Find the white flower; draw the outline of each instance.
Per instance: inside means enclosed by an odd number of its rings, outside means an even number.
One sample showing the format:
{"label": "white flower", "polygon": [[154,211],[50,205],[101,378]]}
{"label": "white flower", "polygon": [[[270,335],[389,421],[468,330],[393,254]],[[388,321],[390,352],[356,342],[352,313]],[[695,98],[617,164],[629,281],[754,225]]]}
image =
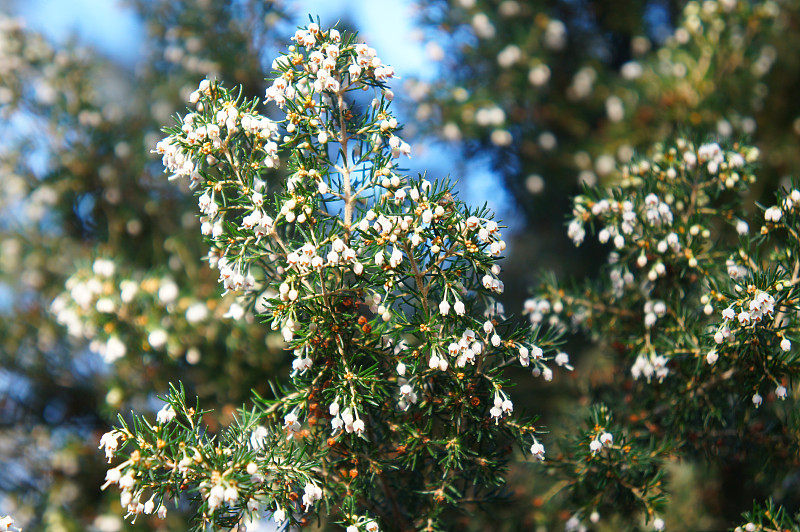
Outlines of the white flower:
{"label": "white flower", "polygon": [[752,401],[756,408],[757,408],[762,404],[763,400],[762,396],[760,394],[756,393],[752,396]]}
{"label": "white flower", "polygon": [[220,507],[224,499],[225,492],[225,488],[221,485],[217,484],[210,489],[207,499],[209,511],[213,513],[216,508]]}
{"label": "white flower", "polygon": [[395,268],[402,263],[403,256],[401,252],[397,247],[393,247],[393,250],[389,261],[391,268]]}
{"label": "white flower", "polygon": [[655,531],[660,531],[664,530],[665,526],[665,521],[661,518],[656,518],[653,522],[653,526]]}
{"label": "white flower", "polygon": [[544,460],[545,449],[543,445],[538,442],[534,442],[530,449],[531,454],[535,456],[539,460]]}
{"label": "white flower", "polygon": [[782,212],[780,207],[776,206],[772,206],[767,209],[764,214],[765,219],[767,222],[771,222],[775,223],[779,222],[782,216]]}
{"label": "white flower", "polygon": [[783,400],[787,398],[788,392],[787,388],[781,385],[780,385],[776,387],[775,393],[778,398]]}
{"label": "white flower", "polygon": [[502,409],[505,414],[509,414],[514,411],[513,410],[513,404],[511,400],[507,398],[502,402],[501,407]]}
{"label": "white flower", "polygon": [[711,365],[715,364],[719,357],[718,353],[717,353],[716,349],[712,349],[707,353],[706,358],[708,364]]}
{"label": "white flower", "polygon": [[464,303],[460,300],[458,300],[454,303],[453,307],[454,311],[460,316],[463,316],[465,313],[465,307]]}
{"label": "white flower", "polygon": [[148,336],[148,342],[152,348],[156,349],[160,349],[166,344],[168,339],[168,335],[166,331],[159,328],[152,331]]}
{"label": "white flower", "polygon": [[162,425],[171,422],[176,416],[176,412],[171,404],[166,404],[157,414],[157,422]]}
{"label": "white flower", "polygon": [[286,519],[286,513],[284,509],[283,508],[279,508],[273,512],[272,517],[275,522],[279,524],[285,521]]}
{"label": "white flower", "polygon": [[314,483],[312,482],[306,484],[302,501],[306,511],[317,501],[321,499],[323,493],[321,488]]}
{"label": "white flower", "polygon": [[568,227],[568,236],[573,242],[576,246],[580,245],[583,241],[585,237],[585,230],[582,223],[577,220],[573,220]]}
{"label": "white flower", "polygon": [[179,289],[177,285],[172,280],[168,279],[163,279],[160,286],[158,293],[158,297],[162,304],[168,304],[174,301],[178,297],[179,293]]}
{"label": "white flower", "polygon": [[299,432],[301,428],[301,425],[298,420],[297,416],[294,412],[290,412],[284,416],[284,427],[287,432],[287,439],[291,439],[295,433]]}
{"label": "white flower", "polygon": [[259,426],[251,432],[250,441],[251,447],[254,449],[260,449],[264,448],[266,439],[268,435],[268,432],[266,428],[262,426]]}
{"label": "white flower", "polygon": [[222,316],[225,318],[230,318],[234,320],[240,320],[244,316],[245,310],[239,303],[234,302],[230,306],[227,312]]}
{"label": "white flower", "polygon": [[104,449],[108,462],[110,463],[119,444],[118,440],[123,434],[117,430],[113,430],[106,433],[101,437],[98,449]]}
{"label": "white flower", "polygon": [[604,445],[611,445],[613,442],[613,436],[611,433],[607,432],[602,432],[599,438],[600,442]]}
{"label": "white flower", "polygon": [[790,350],[792,345],[790,340],[787,338],[783,338],[780,343],[780,348],[784,351],[786,352]]}
{"label": "white flower", "polygon": [[742,310],[738,315],[738,319],[741,325],[744,326],[748,325],[751,321],[751,314],[746,311]]}
{"label": "white flower", "polygon": [[130,490],[135,484],[135,479],[133,471],[129,471],[127,474],[120,478],[119,483],[120,488],[124,490]]}
{"label": "white flower", "polygon": [[749,226],[746,221],[741,220],[737,220],[736,226],[736,230],[738,234],[743,236],[748,234],[749,230]]}
{"label": "white flower", "polygon": [[205,302],[196,302],[188,307],[185,314],[186,320],[190,323],[196,323],[200,322],[204,320],[208,317],[208,307]]}
{"label": "white flower", "polygon": [[232,486],[230,486],[225,489],[223,498],[226,503],[231,504],[235,504],[238,499],[238,492],[236,488]]}
{"label": "white flower", "polygon": [[119,468],[112,468],[107,471],[105,479],[107,481],[101,486],[101,490],[105,490],[109,485],[118,483],[121,479],[121,473]]}
{"label": "white flower", "polygon": [[446,315],[449,313],[450,309],[450,304],[445,300],[443,300],[439,305],[439,311],[441,315]]}
{"label": "white flower", "polygon": [[589,446],[592,453],[596,453],[600,451],[601,450],[603,446],[601,442],[597,439],[592,439]]}
{"label": "white flower", "polygon": [[117,336],[111,336],[107,341],[105,345],[105,349],[101,350],[102,355],[106,363],[112,363],[125,355],[127,350],[125,344],[121,342]]}
{"label": "white flower", "polygon": [[580,519],[574,515],[569,518],[565,524],[565,530],[570,532],[579,530],[580,526]]}
{"label": "white flower", "polygon": [[379,527],[375,521],[370,521],[365,525],[365,529],[369,532],[377,532],[379,531]]}

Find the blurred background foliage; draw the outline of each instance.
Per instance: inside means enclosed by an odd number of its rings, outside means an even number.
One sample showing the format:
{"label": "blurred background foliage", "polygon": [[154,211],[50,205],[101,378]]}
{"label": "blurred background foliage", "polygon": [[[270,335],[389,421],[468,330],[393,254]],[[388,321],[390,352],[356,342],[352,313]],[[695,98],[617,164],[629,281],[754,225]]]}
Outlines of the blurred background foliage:
{"label": "blurred background foliage", "polygon": [[[0,213],[0,464],[0,514],[10,513],[27,530],[179,530],[182,516],[173,512],[166,522],[140,519],[135,526],[124,524],[116,497],[98,491],[106,469],[96,444],[118,412],[155,412],[169,383],[179,379],[215,413],[205,416],[212,427],[227,423],[253,390],[269,395],[268,380],[289,374],[281,337],[263,327],[221,291],[214,274],[199,260],[205,256],[194,199],[165,178],[161,162],[149,152],[201,79],[212,77],[243,86],[245,97],[262,97],[274,50],[306,16],[289,3],[248,0],[126,0],[147,31],[135,64],[113,59],[77,38],[54,43],[14,16],[20,6],[8,2],[0,16]],[[572,195],[584,185],[615,182],[618,164],[678,131],[701,138],[747,138],[763,152],[755,199],[766,197],[798,169],[800,124],[800,27],[800,3],[790,0],[685,2],[677,0],[422,0],[407,5],[419,29],[408,38],[420,40],[427,54],[425,73],[400,72],[405,82],[395,90],[405,109],[407,126],[436,168],[449,169],[467,183],[488,166],[493,181],[478,188],[492,195],[465,198],[474,203],[504,198],[499,211],[517,222],[505,272],[507,310],[519,316],[525,294],[544,268],[586,277],[595,274],[600,254],[590,245],[575,251],[563,226]],[[666,523],[676,529],[725,529],[757,498],[780,496],[792,487],[742,483],[742,471],[722,464],[673,460],[667,468],[672,494]],[[559,480],[522,461],[509,475],[508,487],[513,499],[452,527],[473,530],[561,529],[571,514],[558,506]],[[515,394],[554,431],[549,439],[570,431],[600,388],[619,379],[609,357],[571,344],[578,361],[574,377],[545,386],[525,384]],[[355,7],[345,3],[338,19],[351,26]],[[604,521],[602,531],[636,525]],[[278,169],[266,188],[277,187],[282,175]],[[380,32],[385,20],[377,20],[366,32]],[[785,461],[796,470],[797,456]]]}

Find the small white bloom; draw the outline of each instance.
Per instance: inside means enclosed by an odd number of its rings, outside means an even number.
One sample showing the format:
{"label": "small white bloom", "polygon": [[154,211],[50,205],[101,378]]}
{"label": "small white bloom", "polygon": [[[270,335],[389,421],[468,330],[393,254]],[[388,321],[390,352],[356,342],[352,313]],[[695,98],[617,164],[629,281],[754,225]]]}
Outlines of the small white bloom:
{"label": "small white bloom", "polygon": [[749,312],[742,310],[738,315],[738,319],[741,325],[744,326],[748,325],[751,321],[751,316]]}
{"label": "small white bloom", "polygon": [[148,342],[152,348],[156,349],[160,349],[166,344],[168,339],[168,335],[166,331],[160,328],[152,331],[148,336]]}
{"label": "small white bloom", "polygon": [[596,439],[592,439],[589,446],[592,453],[596,453],[600,451],[601,450],[603,446],[601,442],[600,441]]}
{"label": "small white bloom", "polygon": [[748,234],[749,230],[749,226],[746,222],[742,220],[738,220],[736,224],[736,230],[738,234],[743,236]]}
{"label": "small white bloom", "polygon": [[171,404],[166,404],[157,414],[157,422],[162,425],[171,422],[176,416],[176,412]]}
{"label": "small white bloom", "polygon": [[231,504],[235,504],[238,499],[238,492],[236,488],[232,486],[225,489],[223,498],[226,503]]}
{"label": "small white bloom", "polygon": [[113,457],[114,453],[117,449],[119,444],[118,440],[123,434],[117,430],[113,430],[106,433],[101,436],[99,449],[104,449],[107,458],[109,463]]}
{"label": "small white bloom", "polygon": [[544,460],[545,449],[543,445],[539,442],[535,442],[530,449],[531,454],[535,456],[539,460]]}
{"label": "small white bloom", "polygon": [[561,352],[556,355],[555,359],[555,363],[559,366],[564,366],[568,364],[569,362],[569,358],[568,354],[564,352]]}
{"label": "small white bloom", "polygon": [[752,396],[752,401],[755,407],[757,408],[761,405],[763,401],[763,398],[760,394],[756,393]]}

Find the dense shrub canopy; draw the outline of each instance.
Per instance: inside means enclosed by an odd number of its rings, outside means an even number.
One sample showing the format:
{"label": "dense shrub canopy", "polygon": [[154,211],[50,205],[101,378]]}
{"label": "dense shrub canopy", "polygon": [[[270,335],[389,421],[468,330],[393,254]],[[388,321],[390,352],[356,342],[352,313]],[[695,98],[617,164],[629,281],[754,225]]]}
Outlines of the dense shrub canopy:
{"label": "dense shrub canopy", "polygon": [[[414,6],[437,78],[420,80],[385,63],[381,54],[344,24],[296,23],[278,2],[167,2],[129,2],[147,26],[146,58],[130,69],[76,44],[55,45],[17,19],[0,14],[0,112],[3,116],[0,260],[0,437],[3,468],[0,527],[30,530],[194,530],[300,526],[356,530],[686,529],[798,530],[798,362],[800,185],[797,176],[797,4],[788,1],[620,2],[421,1]],[[524,215],[525,227],[511,235],[481,199],[461,196],[456,182],[486,160]],[[405,170],[422,144],[467,173],[450,177]]]}

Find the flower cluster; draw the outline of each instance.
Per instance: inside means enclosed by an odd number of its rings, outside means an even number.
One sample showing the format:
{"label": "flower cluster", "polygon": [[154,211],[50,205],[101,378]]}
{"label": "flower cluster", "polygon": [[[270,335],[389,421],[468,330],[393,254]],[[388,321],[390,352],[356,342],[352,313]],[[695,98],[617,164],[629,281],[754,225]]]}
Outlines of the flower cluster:
{"label": "flower cluster", "polygon": [[[607,354],[631,369],[624,390],[634,390],[637,406],[630,415],[630,425],[647,433],[661,430],[663,450],[672,445],[689,454],[696,448],[715,447],[710,440],[697,443],[684,434],[685,419],[703,419],[708,427],[727,427],[753,419],[752,407],[760,408],[759,419],[781,413],[792,394],[791,382],[800,372],[794,339],[798,331],[799,262],[797,186],[777,192],[775,205],[764,207],[763,223],[746,213],[744,200],[754,177],[752,165],[759,155],[756,149],[739,144],[724,146],[715,142],[698,144],[682,139],[653,147],[652,154],[619,169],[623,179],[617,188],[591,188],[576,198],[567,233],[578,244],[592,232],[608,249],[608,263],[597,278],[576,289],[548,278],[524,306],[532,325],[584,331]],[[597,459],[617,459],[628,464],[617,430],[612,438],[606,421],[599,416],[583,439],[575,440],[568,462],[579,470],[575,484],[582,487],[594,473],[580,468],[581,448]],[[655,502],[643,505],[650,517],[659,509]],[[576,527],[593,508],[587,507],[577,516]],[[737,433],[730,444],[734,448],[743,436]]]}
{"label": "flower cluster", "polygon": [[[321,500],[338,500],[344,525],[374,532],[379,519],[429,523],[439,514],[443,493],[465,493],[464,479],[477,474],[486,488],[500,480],[477,461],[456,460],[458,449],[479,449],[487,441],[526,440],[535,429],[530,419],[512,419],[513,403],[503,388],[509,383],[501,370],[515,361],[550,380],[554,374],[546,362],[572,370],[567,353],[549,354],[559,340],[555,331],[511,327],[494,295],[504,292],[497,262],[506,247],[499,225],[487,209],[471,209],[455,197],[450,183],[402,175],[397,160],[411,149],[398,135],[401,126],[390,110],[393,94],[384,83],[395,75],[372,48],[334,29],[324,30],[314,23],[296,32],[289,50],[272,64],[276,74],[266,94],[266,104],[276,104],[282,117],[276,121],[264,117],[256,102],[243,100],[217,82],[203,81],[189,99],[193,108],[157,146],[169,174],[188,177],[197,197],[210,266],[217,269],[223,290],[236,293],[239,307],[255,313],[282,335],[292,353],[291,391],[277,391],[275,400],[256,399],[257,406],[216,450],[183,446],[172,470],[156,451],[140,444],[142,426],[113,434],[136,444],[143,457],[135,463],[168,476],[184,475],[183,481],[201,494],[203,520],[218,525],[237,522],[253,507],[265,505],[276,520],[299,520]],[[359,478],[385,462],[387,483],[408,486],[409,513],[392,510],[372,518],[364,514],[380,507],[367,503],[377,494]],[[158,427],[173,427],[176,419],[193,418],[179,397],[157,415]],[[263,483],[262,472],[285,463],[290,484]],[[265,176],[279,164],[288,170],[284,187],[267,191]],[[432,493],[424,488],[431,474],[443,485]],[[533,456],[543,460],[545,447],[534,438]],[[450,417],[458,410],[459,423],[440,425],[436,420]],[[443,457],[433,471],[424,465],[433,454]],[[322,474],[292,469],[297,463],[313,467]],[[300,480],[306,482],[301,501],[293,490]],[[395,455],[403,467],[390,465],[387,453]],[[107,439],[106,450],[116,452],[116,440]],[[200,432],[183,441],[205,437]],[[506,459],[490,453],[490,460]]]}
{"label": "flower cluster", "polygon": [[[671,373],[669,363],[674,346],[655,349],[652,340],[668,330],[676,320],[681,320],[678,309],[681,302],[669,297],[669,286],[678,271],[684,276],[706,273],[715,267],[718,255],[711,244],[714,237],[711,226],[698,223],[697,212],[702,209],[708,211],[713,200],[730,190],[743,192],[753,179],[748,166],[759,154],[754,148],[723,149],[718,143],[694,144],[680,138],[673,146],[657,146],[654,158],[636,161],[623,167],[621,187],[604,191],[595,190],[575,198],[572,219],[568,225],[567,234],[577,245],[583,241],[589,227],[596,231],[597,240],[602,244],[614,243],[608,259],[608,299],[596,304],[582,298],[565,297],[557,291],[551,292],[552,296],[531,298],[524,308],[533,324],[549,323],[566,325],[564,318],[570,316],[569,326],[583,327],[611,305],[620,305],[616,312],[623,321],[640,317],[641,335],[631,337],[639,350],[631,370],[632,378],[662,381]],[[703,309],[704,317],[714,310],[706,297]],[[730,215],[724,210],[720,215],[741,221],[741,215]],[[737,223],[737,232],[741,233],[741,224]]]}
{"label": "flower cluster", "polygon": [[[622,500],[641,509],[656,531],[664,528],[664,520],[655,518],[663,507],[664,497],[661,468],[669,453],[668,447],[654,442],[648,434],[627,429],[614,420],[613,412],[603,403],[592,406],[581,427],[563,443],[561,450],[569,459],[557,458],[552,466],[561,469],[565,482],[577,491],[589,489],[592,496],[582,500],[582,504],[574,510],[574,514],[565,523],[565,530],[589,530],[583,523],[586,519],[593,524],[599,523],[602,515],[613,514]],[[624,480],[612,490],[593,488],[596,482],[605,482],[613,476]],[[646,489],[632,489],[633,486],[646,486]],[[633,460],[629,460],[631,452],[637,454]]]}
{"label": "flower cluster", "polygon": [[[207,326],[224,315],[224,309],[214,300],[199,300],[194,297],[182,295],[180,287],[170,275],[142,277],[139,273],[122,271],[112,259],[96,258],[90,267],[78,269],[65,283],[66,290],[52,301],[50,309],[58,323],[64,326],[72,338],[89,341],[91,349],[102,356],[107,363],[113,363],[125,357],[133,343],[144,351],[165,352],[172,358],[183,356],[191,363],[196,363],[200,355],[200,340],[188,341],[190,331],[199,326]],[[236,310],[231,303],[231,313]]]}
{"label": "flower cluster", "polygon": [[667,366],[668,359],[663,355],[659,355],[654,352],[649,352],[651,353],[638,355],[631,369],[631,375],[637,381],[640,377],[644,377],[648,383],[655,377],[660,382],[669,375],[669,369]]}

